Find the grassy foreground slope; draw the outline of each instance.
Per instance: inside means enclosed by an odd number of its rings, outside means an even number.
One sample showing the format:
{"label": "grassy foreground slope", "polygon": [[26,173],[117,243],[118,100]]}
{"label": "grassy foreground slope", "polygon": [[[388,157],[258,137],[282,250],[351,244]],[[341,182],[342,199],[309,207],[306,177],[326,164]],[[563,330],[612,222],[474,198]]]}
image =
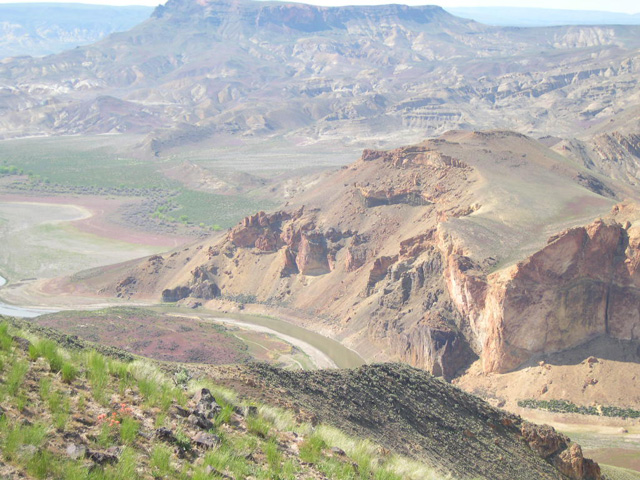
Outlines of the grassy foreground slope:
{"label": "grassy foreground slope", "polygon": [[14,327],[20,323],[0,321],[0,478],[77,479],[225,478],[242,479],[327,479],[376,480],[457,478],[464,479],[600,479],[599,466],[582,458],[580,447],[549,427],[534,425],[489,405],[417,369],[398,364],[371,365],[351,370],[328,370],[312,372],[292,372],[260,364],[250,366],[214,367],[162,364],[163,368],[112,348],[88,350],[89,343],[61,334],[44,339]]}
{"label": "grassy foreground slope", "polygon": [[87,345],[80,341],[74,345],[64,334],[56,338],[77,349],[65,350],[52,340],[39,338],[1,322],[0,330],[0,478],[107,479],[201,479],[208,478],[297,479],[368,479],[391,480],[405,478],[436,479],[445,477],[422,465],[396,456],[380,455],[381,449],[370,442],[350,438],[335,429],[296,421],[292,413],[252,402],[240,401],[233,392],[216,386],[204,379],[193,380],[185,369],[171,376],[143,360],[133,360],[126,353],[121,359],[80,348]]}

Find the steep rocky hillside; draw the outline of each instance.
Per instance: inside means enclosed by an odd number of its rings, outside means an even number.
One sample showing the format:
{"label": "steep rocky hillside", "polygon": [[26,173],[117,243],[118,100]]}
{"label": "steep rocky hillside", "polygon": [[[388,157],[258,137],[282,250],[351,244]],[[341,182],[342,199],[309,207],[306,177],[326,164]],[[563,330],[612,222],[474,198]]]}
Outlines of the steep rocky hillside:
{"label": "steep rocky hillside", "polygon": [[106,276],[91,271],[69,287],[123,297],[160,298],[166,301],[201,302],[215,308],[226,308],[229,301],[257,304],[287,314],[306,325],[343,341],[369,359],[400,359],[448,378],[479,357],[486,372],[507,372],[536,356],[580,345],[600,335],[636,342],[638,282],[638,206],[622,200],[638,196],[628,184],[609,179],[561,156],[535,140],[511,132],[458,132],[414,146],[386,152],[366,150],[359,161],[328,176],[292,199],[285,211],[252,215],[223,237],[138,263],[112,267]]}
{"label": "steep rocky hillside", "polygon": [[[558,478],[558,470],[570,478],[600,478],[599,468],[588,460],[584,460],[579,446],[547,426],[534,425],[501,410],[491,408],[485,403],[419,370],[400,364],[377,364],[350,370],[327,370],[312,372],[284,372],[261,364],[249,370],[250,378],[258,377],[255,387],[243,387],[272,401],[301,410],[302,414],[310,415],[313,421],[327,422],[355,435],[371,438],[393,451],[436,466],[444,465],[454,478],[535,479]],[[279,394],[283,389],[289,394],[284,398]],[[539,455],[530,455],[531,449]]]}
{"label": "steep rocky hillside", "polygon": [[303,143],[326,139],[348,143],[365,137],[396,143],[442,133],[453,128],[507,128],[540,135],[574,136],[601,125],[623,112],[638,94],[639,26],[590,26],[523,29],[486,26],[453,16],[436,6],[412,7],[398,5],[324,8],[300,4],[218,0],[171,0],[156,9],[151,19],[125,33],[117,34],[95,44],[42,59],[7,59],[0,66],[0,137],[42,134],[135,133],[146,135],[142,150],[158,154],[178,146],[226,135],[266,137],[284,135]]}
{"label": "steep rocky hillside", "polygon": [[189,371],[189,366],[164,365],[165,370],[174,371],[173,379],[146,361],[119,361],[88,350],[64,350],[53,342],[15,330],[0,322],[0,475],[5,478],[103,479],[124,480],[160,478],[339,479],[365,480],[436,479],[452,478],[594,480],[603,479],[599,465],[583,457],[580,446],[548,427],[531,424],[497,409],[418,370],[399,365],[376,365],[353,370],[299,374],[259,365],[249,368],[217,367],[215,378],[231,385],[238,393],[215,384],[202,367]]}

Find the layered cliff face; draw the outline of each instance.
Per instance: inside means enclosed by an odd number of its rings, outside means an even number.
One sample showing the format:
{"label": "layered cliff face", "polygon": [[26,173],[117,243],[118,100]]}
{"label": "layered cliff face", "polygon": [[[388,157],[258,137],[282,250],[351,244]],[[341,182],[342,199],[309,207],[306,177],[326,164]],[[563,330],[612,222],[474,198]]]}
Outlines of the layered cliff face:
{"label": "layered cliff face", "polygon": [[[312,327],[333,335],[371,359],[399,359],[449,378],[476,358],[480,358],[486,372],[507,372],[535,356],[576,346],[600,335],[636,341],[640,326],[638,261],[640,240],[640,217],[632,202],[611,210],[626,187],[575,164],[525,136],[508,132],[452,132],[438,139],[386,152],[366,150],[359,161],[338,171],[296,196],[285,211],[253,214],[217,242],[202,244],[166,257],[175,272],[159,271],[164,300],[175,301],[190,297],[214,306],[230,300],[263,304],[272,309],[285,309]],[[130,280],[127,295],[140,295]],[[592,189],[594,181],[603,189]]]}

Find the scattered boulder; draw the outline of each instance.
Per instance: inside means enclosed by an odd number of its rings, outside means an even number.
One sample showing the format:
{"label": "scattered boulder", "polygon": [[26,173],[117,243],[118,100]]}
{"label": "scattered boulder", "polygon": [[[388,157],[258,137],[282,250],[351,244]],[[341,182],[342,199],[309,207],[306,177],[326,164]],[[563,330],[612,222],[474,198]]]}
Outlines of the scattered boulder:
{"label": "scattered boulder", "polygon": [[213,422],[204,417],[194,414],[190,414],[187,420],[191,425],[195,426],[204,430],[211,430],[214,426]]}
{"label": "scattered boulder", "polygon": [[184,408],[179,405],[175,405],[173,409],[174,413],[179,416],[185,418],[187,418],[190,414],[189,410],[188,410]]}
{"label": "scattered boulder", "polygon": [[87,454],[87,450],[85,446],[73,443],[66,446],[66,454],[70,459],[76,460],[80,458],[84,458]]}
{"label": "scattered boulder", "polygon": [[568,444],[569,440],[566,436],[560,433],[556,432],[554,428],[548,425],[538,425],[528,422],[523,422],[521,429],[522,436],[532,449],[538,453],[542,458],[547,458],[560,451]]}
{"label": "scattered boulder", "polygon": [[573,443],[570,447],[564,450],[555,458],[553,463],[558,469],[562,473],[568,477],[575,480],[601,480],[601,473],[599,465],[592,460],[584,458],[580,445]]}
{"label": "scattered boulder", "polygon": [[20,349],[26,352],[28,352],[31,345],[31,342],[25,338],[17,336],[13,336],[12,339],[15,345]]}
{"label": "scattered boulder", "polygon": [[168,428],[164,427],[159,427],[161,428],[156,429],[155,434],[156,437],[160,439],[169,443],[175,443],[177,440],[172,431]]}
{"label": "scattered boulder", "polygon": [[96,451],[86,450],[86,457],[98,465],[115,464],[119,461],[120,449],[117,447],[111,447],[103,452]]}
{"label": "scattered boulder", "polygon": [[195,445],[205,449],[212,449],[216,447],[221,443],[221,439],[216,435],[204,432],[198,432],[193,439]]}
{"label": "scattered boulder", "polygon": [[192,413],[195,415],[201,416],[208,419],[213,419],[221,409],[214,397],[208,389],[204,388],[197,392],[193,398],[194,402],[196,402],[196,407]]}
{"label": "scattered boulder", "polygon": [[178,302],[178,301],[188,297],[191,293],[191,289],[187,286],[179,286],[172,289],[167,289],[163,290],[162,295],[162,301],[165,302]]}
{"label": "scattered boulder", "polygon": [[534,451],[554,466],[564,475],[574,480],[601,480],[600,466],[595,462],[584,458],[579,444],[572,443],[568,437],[555,431],[553,427],[546,425],[537,425],[524,421],[521,427],[521,431],[523,438]]}

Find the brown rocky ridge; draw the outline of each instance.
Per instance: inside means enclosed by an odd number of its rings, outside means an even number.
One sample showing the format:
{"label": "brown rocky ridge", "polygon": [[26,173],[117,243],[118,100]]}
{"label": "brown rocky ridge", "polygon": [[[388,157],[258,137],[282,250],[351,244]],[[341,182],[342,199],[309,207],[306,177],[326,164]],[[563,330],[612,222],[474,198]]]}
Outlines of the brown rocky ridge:
{"label": "brown rocky ridge", "polygon": [[485,372],[507,372],[537,356],[580,345],[598,336],[637,341],[638,239],[636,193],[629,184],[608,177],[559,155],[539,142],[514,132],[454,132],[424,143],[387,152],[365,151],[360,161],[343,168],[293,198],[284,211],[251,215],[224,237],[128,266],[114,267],[109,277],[121,276],[115,286],[106,278],[86,276],[84,287],[127,297],[177,300],[189,297],[227,308],[229,300],[261,305],[270,312],[283,312],[312,328],[341,340],[370,360],[401,360],[448,378],[478,358]]}

